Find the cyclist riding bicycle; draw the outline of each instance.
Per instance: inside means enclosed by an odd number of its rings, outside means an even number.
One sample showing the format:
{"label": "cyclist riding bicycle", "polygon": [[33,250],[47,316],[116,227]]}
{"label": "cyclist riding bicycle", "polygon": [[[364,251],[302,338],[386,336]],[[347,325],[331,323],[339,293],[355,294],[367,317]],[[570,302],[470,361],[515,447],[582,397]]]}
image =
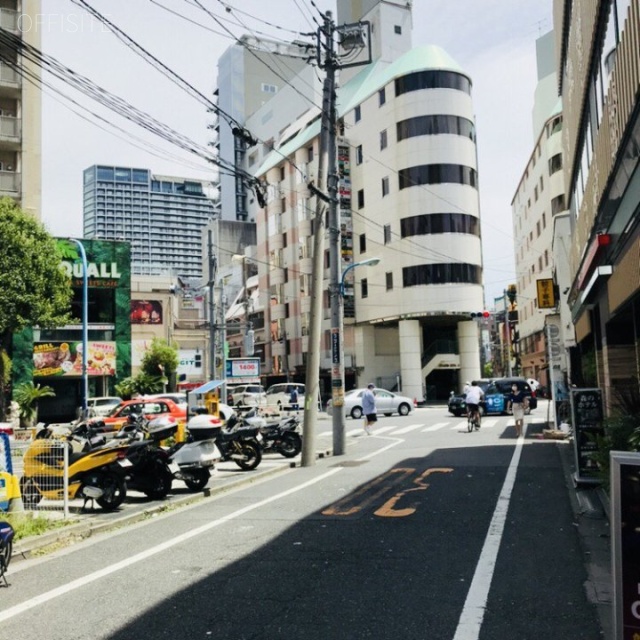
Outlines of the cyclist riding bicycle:
{"label": "cyclist riding bicycle", "polygon": [[481,421],[481,415],[479,409],[479,404],[484,397],[484,393],[481,387],[479,386],[477,381],[472,381],[471,385],[466,392],[465,401],[469,418],[475,418],[479,429]]}

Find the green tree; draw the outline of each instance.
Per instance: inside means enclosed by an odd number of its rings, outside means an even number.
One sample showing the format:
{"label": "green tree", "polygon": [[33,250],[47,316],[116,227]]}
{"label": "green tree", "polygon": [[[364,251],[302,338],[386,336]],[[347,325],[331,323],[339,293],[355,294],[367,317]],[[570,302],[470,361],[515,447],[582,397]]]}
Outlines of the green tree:
{"label": "green tree", "polygon": [[169,381],[175,378],[179,362],[178,352],[176,348],[168,344],[165,340],[154,338],[150,347],[144,354],[141,365],[142,372],[150,376],[160,376],[165,378]]}
{"label": "green tree", "polygon": [[156,375],[148,375],[144,371],[135,376],[123,379],[120,383],[115,386],[115,390],[119,397],[125,399],[129,399],[138,395],[154,394],[163,392],[164,388],[163,377]]}
{"label": "green tree", "polygon": [[39,400],[44,397],[55,397],[55,392],[51,387],[47,386],[42,387],[29,382],[17,386],[14,391],[14,398],[19,406],[20,427],[25,428],[32,427],[37,420]]}
{"label": "green tree", "polygon": [[[10,355],[13,334],[29,326],[54,327],[68,323],[71,318],[69,311],[72,294],[69,278],[60,268],[61,258],[54,239],[36,219],[21,210],[11,198],[1,198],[0,203],[0,303],[0,353]],[[0,420],[5,420],[7,387],[5,370],[7,361],[0,356]]]}

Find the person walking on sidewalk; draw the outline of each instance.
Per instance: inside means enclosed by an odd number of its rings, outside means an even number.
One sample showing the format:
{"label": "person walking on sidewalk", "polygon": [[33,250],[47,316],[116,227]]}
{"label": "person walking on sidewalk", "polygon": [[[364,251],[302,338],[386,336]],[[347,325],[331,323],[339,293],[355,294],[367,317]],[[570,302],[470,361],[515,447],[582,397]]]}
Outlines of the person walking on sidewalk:
{"label": "person walking on sidewalk", "polygon": [[374,384],[370,383],[364,392],[362,398],[363,413],[365,417],[364,422],[364,427],[365,431],[368,435],[372,435],[372,427],[377,421],[376,399],[373,391],[375,387]]}
{"label": "person walking on sidewalk", "polygon": [[523,432],[524,416],[526,407],[528,404],[528,398],[525,396],[524,391],[519,389],[517,384],[513,383],[511,392],[508,397],[508,402],[507,409],[511,408],[515,423],[516,433],[516,437],[520,437]]}

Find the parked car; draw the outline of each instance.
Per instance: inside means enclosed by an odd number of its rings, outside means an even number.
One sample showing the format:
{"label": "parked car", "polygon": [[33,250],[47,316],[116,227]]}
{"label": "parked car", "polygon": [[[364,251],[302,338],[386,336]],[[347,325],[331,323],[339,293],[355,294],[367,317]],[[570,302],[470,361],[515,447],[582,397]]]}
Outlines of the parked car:
{"label": "parked car", "polygon": [[290,406],[290,398],[293,388],[297,389],[298,397],[297,403],[300,408],[304,407],[305,385],[301,383],[277,383],[272,385],[267,389],[265,398],[267,407],[287,410]]}
{"label": "parked car", "polygon": [[234,387],[230,390],[231,398],[231,404],[236,407],[247,406],[261,406],[266,404],[266,394],[263,386],[255,384],[247,384]]}
{"label": "parked car", "polygon": [[[414,406],[411,398],[397,394],[381,388],[374,388],[373,391],[376,397],[376,405],[377,413],[389,416],[395,413],[405,416],[411,412]],[[366,389],[362,388],[349,391],[345,395],[344,402],[345,414],[355,419],[361,418],[363,414],[362,407],[362,396]],[[332,415],[333,407],[331,398],[327,403],[326,410],[329,415]]]}
{"label": "parked car", "polygon": [[187,397],[186,393],[180,392],[168,393],[153,394],[149,394],[144,396],[145,399],[167,399],[171,400],[177,404],[180,408],[186,411],[187,403]]}
{"label": "parked car", "polygon": [[109,413],[122,402],[122,398],[113,396],[115,397],[96,397],[88,399],[87,404],[90,417],[97,416],[105,416]]}
{"label": "parked car", "polygon": [[[458,417],[466,414],[466,410],[465,393],[455,394],[452,392],[449,399],[448,408],[449,412]],[[475,381],[482,390],[486,394],[488,387],[493,379],[480,379]],[[480,413],[484,415],[485,411],[484,402],[480,402]]]}
{"label": "parked car", "polygon": [[99,420],[104,422],[107,431],[118,431],[124,424],[130,414],[134,413],[143,416],[149,420],[162,416],[169,415],[177,419],[184,419],[186,416],[186,410],[181,408],[174,401],[167,399],[152,399],[138,398],[123,402],[112,410],[107,416],[92,418],[93,422]]}

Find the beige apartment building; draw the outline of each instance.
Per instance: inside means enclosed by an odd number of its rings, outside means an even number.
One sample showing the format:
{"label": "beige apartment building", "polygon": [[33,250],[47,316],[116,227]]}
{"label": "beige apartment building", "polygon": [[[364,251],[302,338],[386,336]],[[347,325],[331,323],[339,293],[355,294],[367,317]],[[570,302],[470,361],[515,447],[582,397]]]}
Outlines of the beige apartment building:
{"label": "beige apartment building", "polygon": [[[40,68],[27,61],[21,60],[18,52],[5,48],[0,63],[0,197],[8,196],[16,200],[23,209],[39,219],[41,215],[41,90],[33,80],[33,76],[40,78]],[[35,18],[41,14],[41,0],[0,0],[0,27],[21,38],[28,44],[40,48],[42,24]],[[24,72],[20,73],[20,65],[24,65]]]}

